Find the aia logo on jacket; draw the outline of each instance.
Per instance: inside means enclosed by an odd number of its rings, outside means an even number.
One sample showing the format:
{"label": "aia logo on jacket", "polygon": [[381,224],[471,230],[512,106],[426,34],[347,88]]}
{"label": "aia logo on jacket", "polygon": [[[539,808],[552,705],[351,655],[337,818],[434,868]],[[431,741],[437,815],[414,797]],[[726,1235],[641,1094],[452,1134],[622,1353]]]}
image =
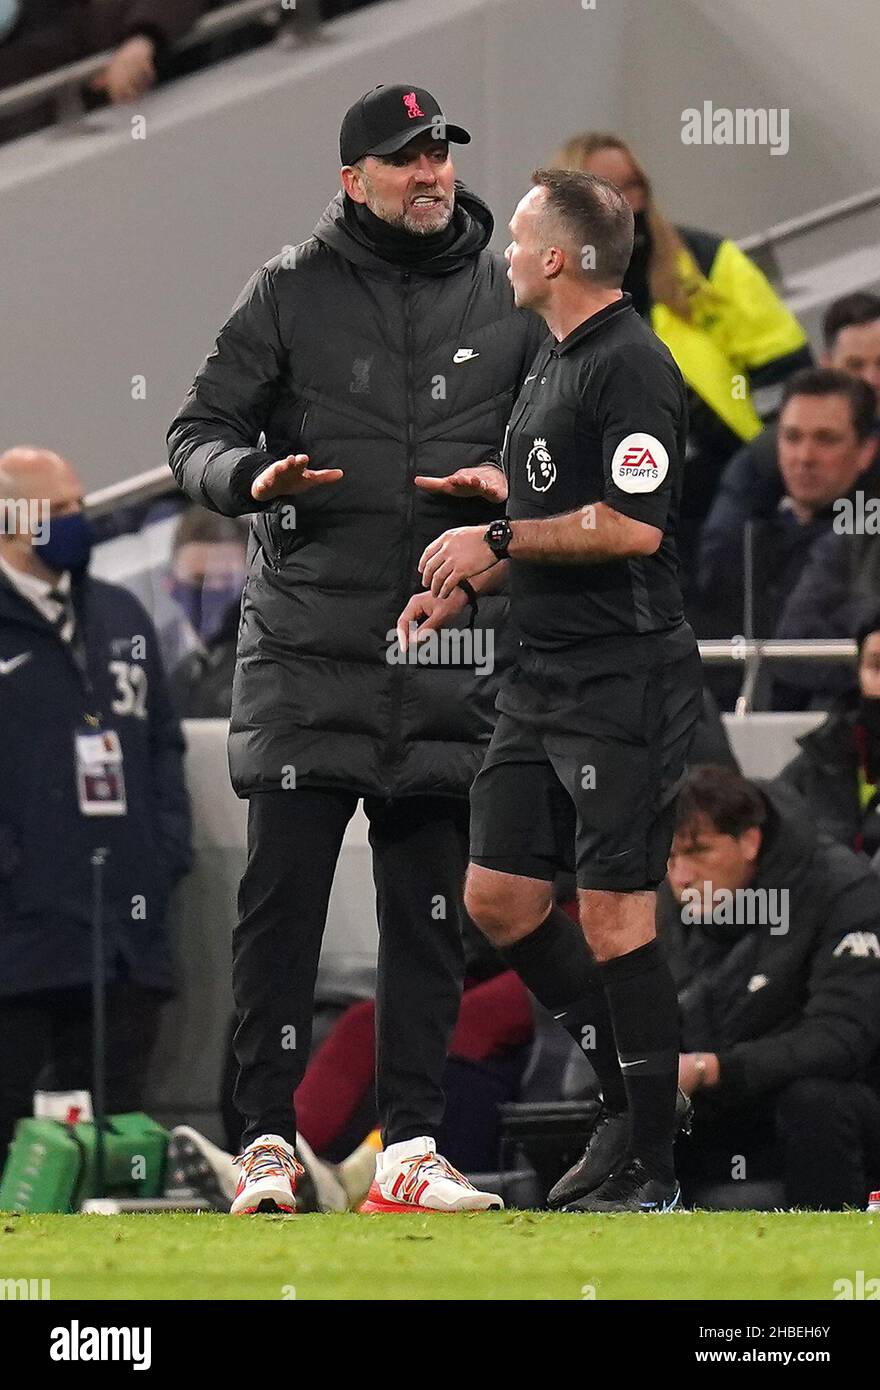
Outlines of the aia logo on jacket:
{"label": "aia logo on jacket", "polygon": [[668,472],[669,456],[662,443],[654,436],[641,432],[635,432],[625,437],[616,448],[611,463],[612,480],[621,490],[630,493],[642,493],[656,490],[664,480]]}
{"label": "aia logo on jacket", "polygon": [[402,99],[407,110],[409,119],[424,117],[424,113],[420,107],[418,101],[415,91],[403,95]]}

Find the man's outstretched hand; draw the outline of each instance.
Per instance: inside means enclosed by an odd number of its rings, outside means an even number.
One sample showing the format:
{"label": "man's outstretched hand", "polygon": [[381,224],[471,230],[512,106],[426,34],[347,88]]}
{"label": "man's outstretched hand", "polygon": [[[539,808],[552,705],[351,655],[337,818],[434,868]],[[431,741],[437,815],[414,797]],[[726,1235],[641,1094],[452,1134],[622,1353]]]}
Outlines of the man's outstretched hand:
{"label": "man's outstretched hand", "polygon": [[414,477],[415,484],[424,490],[447,495],[466,497],[480,496],[487,501],[503,503],[507,500],[508,493],[507,480],[502,470],[492,465],[480,465],[475,467],[463,468],[446,478],[434,478],[422,475]]}
{"label": "man's outstretched hand", "polygon": [[252,496],[256,501],[263,502],[279,497],[300,495],[318,486],[338,482],[343,476],[343,471],[339,469],[313,470],[308,469],[309,455],[300,454],[286,457],[269,465],[254,479],[251,490]]}

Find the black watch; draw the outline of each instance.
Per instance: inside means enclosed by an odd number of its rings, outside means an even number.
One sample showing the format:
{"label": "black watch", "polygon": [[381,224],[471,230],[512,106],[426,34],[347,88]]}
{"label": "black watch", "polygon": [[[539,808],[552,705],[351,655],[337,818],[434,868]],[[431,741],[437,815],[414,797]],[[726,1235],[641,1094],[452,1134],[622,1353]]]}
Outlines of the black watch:
{"label": "black watch", "polygon": [[498,560],[508,559],[508,548],[513,537],[510,521],[506,517],[492,522],[485,533],[483,538]]}

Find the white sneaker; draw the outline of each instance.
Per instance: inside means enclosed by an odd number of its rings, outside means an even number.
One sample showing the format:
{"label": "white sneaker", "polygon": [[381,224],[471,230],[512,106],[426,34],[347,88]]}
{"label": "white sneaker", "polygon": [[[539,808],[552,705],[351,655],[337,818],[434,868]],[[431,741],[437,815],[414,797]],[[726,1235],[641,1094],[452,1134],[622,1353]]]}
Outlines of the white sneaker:
{"label": "white sneaker", "polygon": [[376,1157],[376,1175],[360,1211],[368,1213],[399,1212],[448,1212],[474,1210],[504,1209],[504,1203],[499,1195],[479,1191],[443,1157],[437,1154],[435,1141],[429,1137],[421,1137],[390,1146]]}
{"label": "white sneaker", "polygon": [[231,1214],[248,1214],[277,1211],[292,1213],[296,1210],[295,1190],[297,1177],[303,1173],[292,1147],[279,1135],[267,1134],[257,1138],[234,1161],[240,1168],[238,1186],[230,1208]]}

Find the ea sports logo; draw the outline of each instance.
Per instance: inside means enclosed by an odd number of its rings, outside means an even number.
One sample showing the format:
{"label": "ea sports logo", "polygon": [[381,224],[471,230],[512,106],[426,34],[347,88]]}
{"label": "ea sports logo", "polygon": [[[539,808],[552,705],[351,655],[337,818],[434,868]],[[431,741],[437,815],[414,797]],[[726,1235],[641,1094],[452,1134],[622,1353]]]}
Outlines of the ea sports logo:
{"label": "ea sports logo", "polygon": [[669,462],[668,452],[655,436],[636,431],[623,439],[617,447],[612,458],[611,469],[613,481],[621,490],[630,493],[652,492],[658,488],[667,475]]}
{"label": "ea sports logo", "polygon": [[640,470],[645,468],[652,469],[656,475],[657,466],[656,462],[648,449],[635,447],[628,450],[622,461],[623,470],[632,469],[638,474]]}
{"label": "ea sports logo", "polygon": [[548,450],[546,439],[542,438],[535,438],[533,446],[526,460],[526,470],[528,481],[535,490],[542,493],[548,490],[555,482],[557,474],[556,467]]}

